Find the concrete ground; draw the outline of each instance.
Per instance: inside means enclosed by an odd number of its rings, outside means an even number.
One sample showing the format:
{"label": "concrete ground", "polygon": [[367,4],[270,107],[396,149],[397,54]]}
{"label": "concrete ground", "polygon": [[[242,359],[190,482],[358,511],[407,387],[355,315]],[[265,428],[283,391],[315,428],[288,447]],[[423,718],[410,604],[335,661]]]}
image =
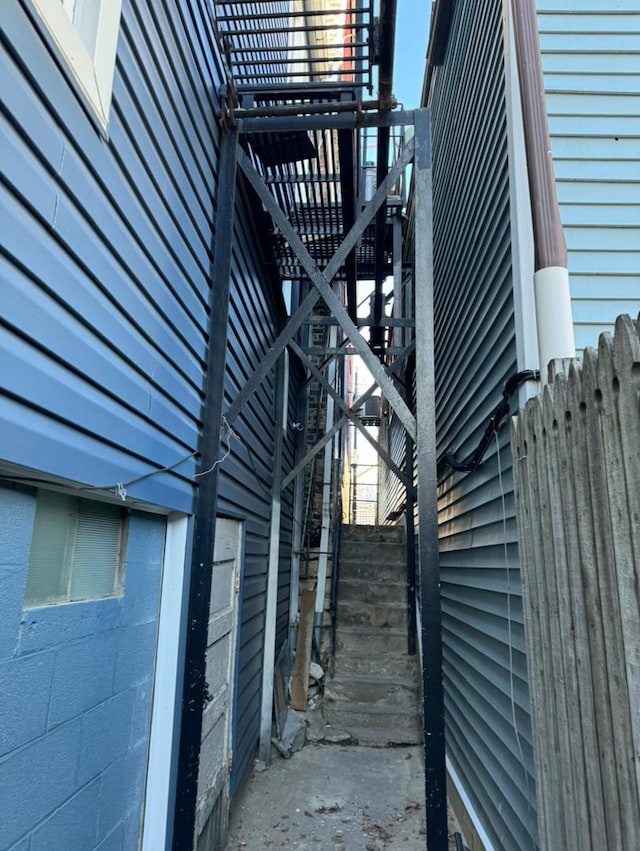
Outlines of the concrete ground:
{"label": "concrete ground", "polygon": [[424,810],[424,773],[422,748],[418,746],[386,748],[309,744],[286,761],[274,753],[271,768],[262,771],[254,770],[247,785],[236,797],[226,851],[258,851],[283,848],[301,851],[424,851],[426,844]]}

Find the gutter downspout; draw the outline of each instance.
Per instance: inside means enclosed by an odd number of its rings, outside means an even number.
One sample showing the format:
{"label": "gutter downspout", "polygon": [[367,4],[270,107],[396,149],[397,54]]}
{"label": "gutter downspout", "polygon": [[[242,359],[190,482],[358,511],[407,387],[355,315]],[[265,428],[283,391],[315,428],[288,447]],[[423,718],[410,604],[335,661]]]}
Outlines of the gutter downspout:
{"label": "gutter downspout", "polygon": [[534,238],[534,281],[538,342],[542,382],[549,380],[545,369],[552,360],[576,357],[566,247],[558,205],[549,131],[536,15],[535,0],[511,0],[512,6],[517,63],[522,105],[522,112]]}

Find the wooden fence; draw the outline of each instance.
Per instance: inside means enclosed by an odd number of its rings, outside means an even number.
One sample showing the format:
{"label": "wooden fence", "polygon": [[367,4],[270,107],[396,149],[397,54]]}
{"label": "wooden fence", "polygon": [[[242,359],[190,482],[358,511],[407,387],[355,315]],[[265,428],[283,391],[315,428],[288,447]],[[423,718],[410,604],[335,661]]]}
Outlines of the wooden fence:
{"label": "wooden fence", "polygon": [[541,845],[546,851],[573,849],[600,851],[636,851],[640,846],[640,324],[623,315],[617,319],[614,336],[602,334],[598,351],[587,349],[582,363],[574,361],[512,421],[512,439],[535,752]]}

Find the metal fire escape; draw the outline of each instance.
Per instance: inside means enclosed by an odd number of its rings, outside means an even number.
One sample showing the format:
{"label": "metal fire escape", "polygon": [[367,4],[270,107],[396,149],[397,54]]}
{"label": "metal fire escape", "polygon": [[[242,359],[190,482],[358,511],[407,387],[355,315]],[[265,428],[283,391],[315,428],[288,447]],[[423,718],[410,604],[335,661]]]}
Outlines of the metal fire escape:
{"label": "metal fire escape", "polygon": [[[406,487],[408,512],[418,504],[419,576],[423,664],[427,829],[428,851],[447,848],[441,632],[436,507],[436,478],[433,355],[430,140],[428,110],[399,111],[392,96],[395,1],[380,0],[379,15],[374,19],[373,0],[263,0],[259,2],[215,2],[215,22],[228,81],[221,91],[221,136],[212,296],[215,313],[212,317],[206,420],[213,438],[201,463],[215,466],[223,420],[228,428],[262,380],[275,371],[277,404],[284,398],[284,350],[294,353],[342,414],[286,477],[282,475],[282,433],[277,429],[266,618],[274,617],[277,585],[281,493],[301,477],[306,467],[337,431],[350,421],[371,441],[357,413],[378,387],[407,431],[408,457],[415,457],[415,470],[401,470],[376,442],[377,453]],[[225,357],[235,192],[245,193],[274,283],[294,281],[295,297],[290,317],[263,360],[228,408],[225,404],[220,369]],[[328,363],[347,352],[359,354],[376,382],[349,406],[311,356],[322,353]],[[269,762],[275,630],[265,632],[261,758]],[[313,353],[300,329],[316,324],[337,328],[344,342]],[[371,315],[364,320],[356,315],[356,280],[374,281]],[[410,222],[414,232],[407,238],[400,188],[411,166],[415,202]],[[203,479],[200,505],[215,504],[216,475]],[[416,408],[412,411],[411,390],[404,385],[408,360],[415,364]],[[377,159],[371,166],[362,141],[364,132],[377,137]],[[402,249],[403,233],[412,250],[412,274],[403,275]],[[386,316],[383,283],[393,278],[393,313]],[[363,165],[375,174],[370,198],[363,192]],[[203,537],[214,536],[213,519],[202,516]],[[369,340],[360,333],[361,326],[369,326]]]}

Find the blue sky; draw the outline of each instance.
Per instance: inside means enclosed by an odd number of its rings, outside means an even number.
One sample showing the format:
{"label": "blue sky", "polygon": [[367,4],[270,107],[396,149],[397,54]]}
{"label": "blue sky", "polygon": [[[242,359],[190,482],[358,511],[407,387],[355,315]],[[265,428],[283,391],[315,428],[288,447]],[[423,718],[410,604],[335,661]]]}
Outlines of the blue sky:
{"label": "blue sky", "polygon": [[430,0],[397,0],[396,41],[393,91],[397,98],[408,109],[418,107],[426,63],[426,54],[431,6]]}

